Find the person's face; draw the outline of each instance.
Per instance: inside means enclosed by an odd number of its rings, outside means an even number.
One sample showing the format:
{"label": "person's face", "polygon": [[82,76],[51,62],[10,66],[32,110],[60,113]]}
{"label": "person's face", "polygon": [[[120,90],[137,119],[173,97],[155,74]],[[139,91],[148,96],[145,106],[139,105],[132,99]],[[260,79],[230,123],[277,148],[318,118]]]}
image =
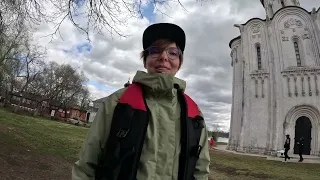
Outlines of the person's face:
{"label": "person's face", "polygon": [[147,69],[148,73],[168,73],[174,75],[176,74],[180,67],[180,59],[181,51],[177,48],[176,43],[171,43],[163,50],[162,50],[157,47],[152,47],[148,48],[149,54],[146,59],[144,66]]}

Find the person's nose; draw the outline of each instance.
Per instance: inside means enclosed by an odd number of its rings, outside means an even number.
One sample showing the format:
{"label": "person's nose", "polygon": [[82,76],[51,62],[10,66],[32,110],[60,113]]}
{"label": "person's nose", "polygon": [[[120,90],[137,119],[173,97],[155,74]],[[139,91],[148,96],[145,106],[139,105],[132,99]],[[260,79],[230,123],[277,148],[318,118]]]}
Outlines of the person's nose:
{"label": "person's nose", "polygon": [[169,59],[167,55],[166,51],[163,51],[161,54],[159,59],[161,60],[168,61]]}

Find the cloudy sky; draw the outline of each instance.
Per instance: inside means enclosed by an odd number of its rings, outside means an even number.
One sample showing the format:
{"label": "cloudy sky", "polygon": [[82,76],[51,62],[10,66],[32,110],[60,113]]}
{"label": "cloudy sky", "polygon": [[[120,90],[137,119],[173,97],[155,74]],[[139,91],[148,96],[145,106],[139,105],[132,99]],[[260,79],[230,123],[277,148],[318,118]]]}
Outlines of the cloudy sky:
{"label": "cloudy sky", "polygon": [[[34,37],[36,42],[47,47],[48,51],[48,61],[55,61],[59,63],[67,63],[83,71],[89,79],[88,87],[94,100],[108,95],[120,88],[126,83],[131,72],[131,79],[137,70],[145,70],[139,56],[142,49],[142,34],[144,29],[149,25],[153,23],[164,22],[170,22],[175,23],[182,27],[185,31],[187,38],[183,67],[176,76],[187,81],[187,93],[198,103],[205,117],[208,128],[212,128],[214,124],[219,124],[222,130],[229,131],[232,91],[232,71],[230,54],[230,50],[228,46],[230,40],[239,35],[238,29],[233,27],[233,24],[237,24],[244,23],[251,18],[256,17],[265,18],[265,12],[259,0],[181,0],[186,10],[174,2],[169,2],[170,6],[159,6],[157,11],[152,4],[144,4],[143,11],[144,18],[138,19],[131,19],[124,25],[119,28],[122,33],[129,35],[127,38],[121,38],[116,35],[111,35],[107,31],[103,34],[93,33],[90,34],[91,43],[86,40],[86,36],[80,33],[68,20],[63,23],[60,28],[61,37],[55,35],[53,40],[49,37],[43,37],[55,31],[52,24],[43,24],[35,28]],[[310,11],[314,7],[320,6],[320,0],[300,0],[301,6]]]}

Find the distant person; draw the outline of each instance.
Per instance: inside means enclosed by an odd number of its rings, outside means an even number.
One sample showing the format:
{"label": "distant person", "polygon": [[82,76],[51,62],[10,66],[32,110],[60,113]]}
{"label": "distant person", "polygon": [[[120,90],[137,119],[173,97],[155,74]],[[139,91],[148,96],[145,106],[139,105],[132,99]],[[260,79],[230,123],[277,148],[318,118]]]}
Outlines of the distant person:
{"label": "distant person", "polygon": [[213,135],[210,140],[210,148],[212,149],[215,143]]}
{"label": "distant person", "polygon": [[302,162],[303,160],[302,153],[303,155],[304,141],[304,137],[301,137],[297,142],[300,159],[299,162]]}
{"label": "distant person", "polygon": [[203,117],[196,103],[184,93],[186,88],[186,81],[174,77],[182,65],[186,39],[184,31],[178,25],[166,23],[152,24],[144,31],[142,40],[143,48],[141,55],[143,65],[148,72],[138,71],[134,77],[132,83],[125,88],[119,90],[109,96],[102,104],[97,113],[89,131],[79,155],[79,159],[75,164],[72,171],[72,180],[179,180],[208,180],[210,161],[207,128]]}
{"label": "distant person", "polygon": [[286,159],[290,160],[290,157],[288,156],[288,152],[290,149],[290,143],[291,141],[289,133],[288,135],[287,133],[285,142],[284,146],[285,152],[284,151],[285,158],[285,162],[288,160]]}

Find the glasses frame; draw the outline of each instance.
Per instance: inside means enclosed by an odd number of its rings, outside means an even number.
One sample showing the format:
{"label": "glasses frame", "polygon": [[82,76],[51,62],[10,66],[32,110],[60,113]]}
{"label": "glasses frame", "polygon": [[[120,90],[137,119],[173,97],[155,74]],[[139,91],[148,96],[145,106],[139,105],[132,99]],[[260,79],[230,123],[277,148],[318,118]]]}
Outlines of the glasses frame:
{"label": "glasses frame", "polygon": [[[180,59],[180,58],[182,54],[182,52],[179,47],[169,47],[167,48],[166,48],[159,53],[159,56],[155,57],[156,58],[160,57],[160,56],[165,50],[167,57],[171,60],[173,60]],[[177,48],[178,50],[179,55],[178,56],[177,58],[171,58],[171,57],[168,52],[168,50],[171,48]],[[147,48],[144,50],[148,52],[148,55],[153,55],[151,54],[150,53],[150,49],[152,48],[156,48],[154,47],[158,48],[158,46],[151,46]]]}

